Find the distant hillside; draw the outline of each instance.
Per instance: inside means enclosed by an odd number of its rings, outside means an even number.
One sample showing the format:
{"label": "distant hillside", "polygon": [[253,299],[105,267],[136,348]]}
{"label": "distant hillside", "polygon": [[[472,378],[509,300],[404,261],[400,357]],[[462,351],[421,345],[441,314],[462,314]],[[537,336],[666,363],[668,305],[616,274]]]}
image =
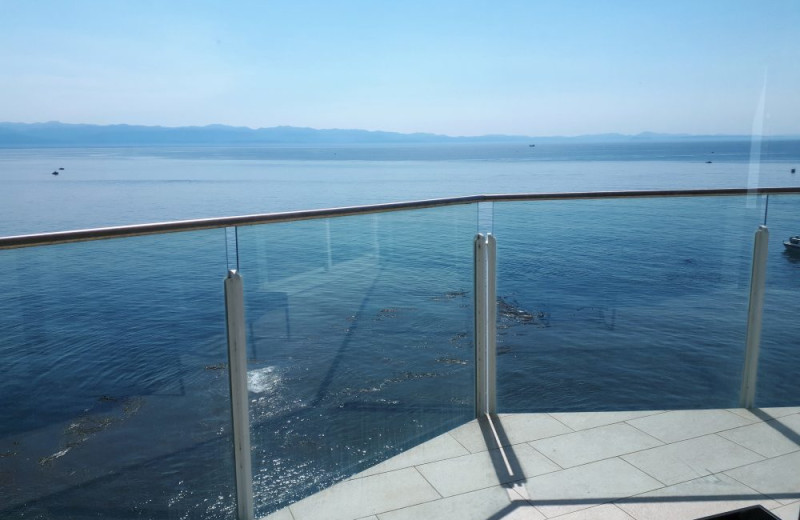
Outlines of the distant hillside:
{"label": "distant hillside", "polygon": [[509,135],[489,135],[473,137],[456,137],[426,133],[405,134],[392,132],[333,129],[318,129],[284,126],[254,129],[221,125],[212,125],[200,127],[175,127],[120,125],[67,124],[58,122],[36,123],[0,123],[0,147],[63,147],[112,146],[116,147],[182,145],[201,146],[319,144],[459,143],[524,142],[528,143],[547,142],[616,142],[649,140],[656,141],[689,140],[733,140],[750,139],[750,136],[698,136],[686,134],[659,134],[647,132],[635,135],[611,134],[588,135],[575,137],[536,137]]}
{"label": "distant hillside", "polygon": [[428,143],[466,141],[509,142],[530,140],[521,136],[489,136],[462,138],[423,133],[406,134],[390,132],[330,129],[324,130],[285,126],[256,129],[218,125],[199,127],[169,127],[151,126],[67,124],[56,122],[26,124],[22,123],[0,123],[0,146],[10,147],[17,146],[143,146],[166,145],[248,145],[271,144],[339,144],[382,143]]}

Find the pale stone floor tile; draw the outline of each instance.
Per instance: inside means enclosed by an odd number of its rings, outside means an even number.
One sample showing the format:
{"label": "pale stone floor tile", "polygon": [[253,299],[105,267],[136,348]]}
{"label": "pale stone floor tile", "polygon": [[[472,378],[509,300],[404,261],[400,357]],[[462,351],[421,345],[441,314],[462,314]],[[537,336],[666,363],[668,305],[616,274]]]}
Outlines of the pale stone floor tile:
{"label": "pale stone floor tile", "polygon": [[768,422],[749,425],[719,433],[724,437],[766,457],[774,457],[800,450],[800,415],[794,414],[785,416]]}
{"label": "pale stone floor tile", "polygon": [[589,429],[529,443],[546,456],[565,468],[575,466],[632,452],[663,445],[660,441],[648,435],[625,423],[620,423]]}
{"label": "pale stone floor tile", "polygon": [[[800,413],[800,407],[770,407],[768,408],[757,408],[755,412],[761,412],[773,418],[777,418],[793,414]],[[737,408],[728,410],[745,418],[759,421],[763,420],[762,414],[756,414],[749,410],[744,408]]]}
{"label": "pale stone floor tile", "polygon": [[607,503],[662,487],[661,483],[620,459],[613,458],[528,479],[525,485],[531,501],[539,511],[549,518]]}
{"label": "pale stone floor tile", "polygon": [[[571,432],[571,430],[547,414],[504,414],[497,416],[493,416],[492,421],[503,445],[509,445],[558,435]],[[453,437],[471,452],[475,453],[495,448],[497,443],[490,436],[487,446],[487,435],[492,435],[487,430],[487,423],[484,419],[472,421],[449,432]]]}
{"label": "pale stone floor tile", "polygon": [[[521,444],[499,450],[491,450],[422,465],[416,467],[433,487],[444,496],[450,496],[523,479],[525,478],[562,469],[527,444]],[[506,465],[507,460],[513,473],[510,474]]]}
{"label": "pale stone floor tile", "polygon": [[288,507],[280,510],[261,518],[261,520],[294,520]]}
{"label": "pale stone floor tile", "polygon": [[419,445],[414,447],[351,477],[351,479],[361,478],[367,476],[432,462],[443,460],[469,454],[470,452],[465,448],[448,433],[446,433]]}
{"label": "pale stone floor tile", "polygon": [[552,520],[634,520],[633,518],[613,504],[602,505],[556,517]]}
{"label": "pale stone floor tile", "polygon": [[440,496],[415,468],[408,468],[353,480],[346,480],[289,506],[295,520],[319,520],[320,512],[324,511],[326,520],[349,520],[438,499]]}
{"label": "pale stone floor tile", "polygon": [[509,414],[497,416],[497,427],[504,430],[511,444],[517,444],[560,435],[572,432],[572,430],[553,418],[548,414]]}
{"label": "pale stone floor tile", "polygon": [[582,430],[616,423],[647,416],[663,413],[663,411],[611,411],[607,412],[577,412],[551,413],[550,415],[574,430]]}
{"label": "pale stone floor tile", "polygon": [[626,455],[622,458],[667,485],[671,485],[763,460],[761,456],[715,434],[713,434]]}
{"label": "pale stone floor tile", "polygon": [[777,516],[782,520],[796,520],[800,519],[800,502],[795,502],[788,505],[782,506],[772,510],[771,512]]}
{"label": "pale stone floor tile", "polygon": [[789,454],[769,459],[725,472],[729,476],[758,491],[775,499],[785,505],[800,500],[800,452],[794,452]]}
{"label": "pale stone floor tile", "polygon": [[481,428],[477,420],[473,420],[450,431],[448,433],[461,444],[471,453],[475,453],[489,449],[486,444]]}
{"label": "pale stone floor tile", "polygon": [[660,520],[693,519],[738,509],[761,503],[767,509],[778,506],[777,503],[723,474],[715,474],[639,495],[628,499],[617,501],[616,505],[637,519],[648,520]]}
{"label": "pale stone floor tile", "polygon": [[[800,415],[787,408],[762,410],[771,417],[781,417],[782,434],[768,425],[753,425],[762,418],[744,409],[637,412],[648,415],[624,418],[625,412],[594,412],[587,414],[557,414],[559,421],[545,414],[500,415],[494,418],[501,442],[529,441],[511,447],[512,459],[525,478],[503,487],[497,482],[510,479],[502,464],[487,451],[487,442],[496,446],[491,428],[474,420],[428,442],[442,443],[437,447],[423,445],[405,452],[406,461],[389,460],[360,474],[265,518],[271,520],[318,520],[323,510],[325,520],[395,520],[425,518],[491,520],[519,520],[558,517],[564,520],[629,520],[628,514],[639,520],[695,518],[760,503],[785,520],[796,520],[800,511],[800,469],[800,447],[780,442],[771,434],[778,433],[785,439],[798,431]],[[555,464],[532,447],[538,444],[558,446],[556,435],[578,440],[577,433],[588,433],[599,429],[594,447],[611,458],[560,470]],[[621,457],[613,455],[619,435],[606,435],[612,440],[603,440],[604,435],[625,424],[676,445],[626,451]],[[725,471],[667,487],[653,478],[670,465],[669,457],[706,472]],[[718,469],[716,452],[725,453],[723,467],[745,453],[728,445],[728,441],[777,457],[726,470]],[[427,467],[433,481],[447,481],[449,477],[472,482],[463,489],[478,485],[486,487],[442,499],[423,474]],[[464,458],[462,469],[455,465],[446,470],[430,467]],[[485,465],[467,463],[467,458],[473,457],[472,463],[478,461],[481,456]],[[669,483],[674,476],[660,474]],[[568,454],[576,460],[586,455]],[[410,464],[417,466],[389,471]],[[649,452],[654,459],[645,464]],[[647,466],[659,462],[660,469]],[[569,419],[571,415],[588,417]],[[799,449],[784,455],[787,449]],[[629,462],[641,465],[643,471]],[[624,436],[630,432],[618,430]]]}
{"label": "pale stone floor tile", "polygon": [[757,409],[763,412],[770,416],[775,417],[782,417],[787,415],[796,414],[800,413],[800,407],[766,407]]}
{"label": "pale stone floor tile", "polygon": [[753,423],[758,419],[747,419],[729,411],[716,409],[710,410],[685,410],[671,411],[656,415],[626,421],[631,425],[667,443],[675,442],[712,433],[715,433]]}
{"label": "pale stone floor tile", "polygon": [[435,501],[384,513],[378,515],[379,520],[425,520],[429,519],[442,520],[485,520],[489,518],[500,520],[545,520],[543,516],[525,500],[506,489],[499,487],[492,487]]}

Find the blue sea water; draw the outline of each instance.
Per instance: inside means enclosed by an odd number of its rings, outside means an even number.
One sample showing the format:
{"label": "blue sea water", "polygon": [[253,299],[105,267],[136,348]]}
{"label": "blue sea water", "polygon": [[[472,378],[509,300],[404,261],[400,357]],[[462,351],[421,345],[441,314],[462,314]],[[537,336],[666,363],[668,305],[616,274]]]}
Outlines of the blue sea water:
{"label": "blue sea water", "polygon": [[[0,505],[0,515],[11,518],[222,518],[234,511],[222,280],[228,267],[238,265],[245,281],[254,472],[258,513],[270,512],[473,417],[472,240],[477,232],[493,231],[498,241],[498,387],[500,411],[532,411],[720,407],[736,406],[742,363],[753,232],[767,217],[771,235],[758,405],[797,404],[797,339],[790,326],[800,304],[800,263],[784,253],[780,242],[800,228],[799,196],[762,197],[566,201],[485,204],[240,228],[235,236],[230,230],[214,230],[0,252],[0,353],[7,369],[0,385]],[[318,148],[172,148],[67,150],[0,150],[0,235],[135,223],[488,193],[768,186],[794,186],[790,169],[800,163],[798,142],[765,142],[757,159],[748,142],[516,145]]]}
{"label": "blue sea water", "polygon": [[[532,148],[524,144],[512,144],[327,147],[194,148],[0,149],[0,234],[4,235],[196,218],[200,218],[481,194],[500,193],[709,188],[794,185],[797,181],[788,171],[798,163],[798,141],[765,141],[755,148],[748,142],[542,144]],[[64,167],[57,178],[50,173]]]}

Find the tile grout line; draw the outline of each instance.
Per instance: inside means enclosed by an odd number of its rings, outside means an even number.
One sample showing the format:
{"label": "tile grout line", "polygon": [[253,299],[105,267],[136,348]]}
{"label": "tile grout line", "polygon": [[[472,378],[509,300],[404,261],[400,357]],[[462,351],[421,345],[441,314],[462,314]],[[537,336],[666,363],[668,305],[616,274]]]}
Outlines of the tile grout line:
{"label": "tile grout line", "polygon": [[[715,433],[713,433],[670,443],[665,443],[660,446],[638,450],[619,455],[618,457],[658,481],[663,483],[665,487],[679,484],[714,474],[716,473],[710,471],[705,475],[701,475],[674,483],[668,483],[663,481],[654,475],[652,475],[645,469],[638,466],[635,463],[623,458],[627,456],[675,445],[680,443],[705,437],[716,436],[723,440],[732,442],[738,446],[738,444]],[[739,446],[763,459],[740,466],[736,466],[722,471],[728,471],[751,464],[761,462],[770,459],[762,455],[746,448],[743,446]]]}
{"label": "tile grout line", "polygon": [[552,462],[556,466],[560,469],[549,472],[543,473],[546,474],[553,473],[567,469],[569,469],[562,466],[532,445],[531,443],[536,441],[530,441],[524,444],[526,444],[537,453],[539,454],[548,461]]}
{"label": "tile grout line", "polygon": [[[534,504],[533,498],[531,497],[526,498],[519,493],[512,487],[511,489],[516,495],[520,497],[521,500],[531,507],[539,514],[545,519],[549,518]],[[526,489],[526,494],[529,494]],[[523,483],[523,488],[525,487]],[[527,482],[527,479],[524,481]]]}
{"label": "tile grout line", "polygon": [[[662,444],[655,446],[609,456],[600,458],[575,465],[566,467],[562,466],[532,445],[533,442],[537,442],[545,439],[538,439],[534,441],[529,441],[528,445],[549,460],[553,462],[563,470],[575,468],[587,465],[592,463],[615,458],[620,458],[623,456],[663,447],[668,445],[670,445],[653,436],[634,427],[639,432]],[[612,424],[595,427],[600,428],[622,423],[612,423]],[[591,430],[590,428],[586,430],[582,430],[572,433],[579,433]],[[563,434],[567,436],[571,434]]]}
{"label": "tile grout line", "polygon": [[665,410],[658,414],[631,419],[626,420],[627,423],[634,427],[637,427],[629,422],[660,415],[676,412],[709,412],[716,411],[723,412],[739,420],[743,420],[748,421],[748,424],[742,424],[712,431],[697,436],[679,440],[673,442],[679,442],[683,440],[687,440],[712,433],[718,433],[744,427],[767,422],[757,418],[755,419],[747,418],[733,412],[728,409],[688,409],[684,410]]}
{"label": "tile grout line", "polygon": [[[734,430],[740,428],[759,424],[757,421],[749,424],[735,426],[725,429],[709,431],[701,434],[679,439],[674,441],[663,440],[660,438],[639,428],[632,424],[628,423],[629,425],[646,434],[658,440],[666,445],[677,444],[677,443],[700,438],[706,436]],[[732,412],[728,412],[735,416]]]}
{"label": "tile grout line", "polygon": [[[446,497],[440,494],[440,498],[429,500],[415,504],[384,511],[379,513],[376,513],[372,516],[376,516],[380,519],[381,515],[418,506],[425,504],[429,504],[445,500],[453,499],[474,493],[485,491],[489,489],[497,488],[503,490],[508,489],[506,485],[499,483],[490,485],[457,493]],[[512,484],[518,482],[524,482],[528,479],[524,477],[507,484]],[[530,501],[525,499],[515,492],[519,496],[520,496],[520,500]]]}
{"label": "tile grout line", "polygon": [[[632,520],[640,520],[634,515],[626,511],[620,507],[615,503],[611,503],[610,505],[619,511],[624,515]],[[643,520],[647,520],[645,519],[640,519]]]}
{"label": "tile grout line", "polygon": [[[633,424],[627,421],[624,422],[627,424],[638,431],[652,438],[653,438],[662,443],[662,446],[673,444],[674,443],[667,442],[667,441],[655,436],[655,435],[647,432]],[[679,442],[681,441],[677,441],[675,442]]]}
{"label": "tile grout line", "polygon": [[[647,412],[647,415],[644,415],[628,419],[623,419],[618,421],[587,427],[588,428],[575,429],[553,416],[554,413],[571,414],[595,413],[599,414],[606,413],[615,413],[619,412],[614,410],[606,412],[556,412],[548,413],[554,420],[558,421],[574,432],[585,431],[605,426],[608,426],[616,424],[628,423],[628,421],[652,417],[666,413],[672,410],[652,410],[654,411],[644,410],[638,411],[634,410],[629,412]],[[626,412],[625,410],[620,412]]]}
{"label": "tile grout line", "polygon": [[[449,436],[466,451],[465,453],[449,457],[441,458],[415,464],[410,464],[408,465],[371,473],[363,476],[357,477],[354,476],[344,480],[346,481],[355,481],[379,475],[383,475],[394,472],[414,467],[437,463],[445,461],[453,460],[475,454],[470,451],[454,437]],[[405,452],[401,452],[390,458],[383,461],[372,467],[365,469],[362,473],[374,468],[378,465],[388,461],[393,458],[402,456]],[[449,435],[449,431],[444,434]],[[420,444],[414,447],[422,446]]]}
{"label": "tile grout line", "polygon": [[620,421],[612,423],[594,426],[592,427],[561,434],[554,436],[537,439],[528,442],[536,442],[540,440],[549,439],[557,437],[578,434],[591,431],[618,425],[626,425],[630,426],[640,432],[654,439],[659,442],[664,443],[666,442],[630,424],[626,421]]}
{"label": "tile grout line", "polygon": [[[679,441],[661,446],[636,451],[621,455],[618,457],[643,472],[652,478],[664,484],[664,487],[669,487],[690,482],[694,480],[730,471],[769,460],[775,457],[766,457],[734,442],[715,433],[711,433],[700,437],[691,438],[684,441]],[[672,445],[709,436],[716,436],[722,439],[733,443],[762,458],[758,460],[749,463],[729,468],[715,472],[708,471],[707,475],[699,475],[675,482],[668,483],[663,481],[656,476],[650,474],[647,470],[636,465],[635,463],[624,458],[626,456]]]}
{"label": "tile grout line", "polygon": [[[724,440],[732,443],[739,447],[752,453],[762,458],[760,461],[754,461],[757,462],[762,462],[766,460],[769,460],[782,455],[778,455],[774,457],[770,457],[762,454],[756,451],[741,444],[734,439],[730,439],[721,435],[718,433],[712,434]],[[750,464],[744,464],[744,465],[732,467],[723,471],[730,471],[730,470],[745,466]],[[800,447],[797,448],[800,450]]]}
{"label": "tile grout line", "polygon": [[442,494],[425,476],[419,469],[416,464],[412,466],[414,469],[434,491],[438,494],[440,498],[435,500],[433,501],[440,500],[444,498],[445,498]]}
{"label": "tile grout line", "polygon": [[[708,475],[700,476],[676,484],[664,485],[662,487],[641,492],[625,497],[615,499],[615,500],[612,504],[629,516],[637,520],[639,520],[637,516],[623,508],[619,505],[618,501],[623,501],[625,500],[643,496],[650,493],[671,487],[706,478],[717,475],[722,472],[712,473]],[[621,459],[627,464],[638,470],[642,471],[649,476],[650,475],[626,460]],[[752,491],[763,496],[764,495],[754,490]],[[658,482],[662,481],[651,476]],[[749,486],[744,486],[750,489]]]}
{"label": "tile grout line", "polygon": [[[715,475],[722,474],[736,482],[746,488],[750,490],[755,494],[773,501],[780,505],[779,507],[783,505],[780,500],[769,495],[761,492],[729,474],[726,472],[731,470],[728,470],[714,474]],[[740,467],[745,467],[744,465]],[[757,462],[752,464],[759,463]]]}
{"label": "tile grout line", "polygon": [[642,493],[638,493],[624,498],[630,498],[641,494],[648,493],[669,487],[669,486],[665,484],[660,480],[654,477],[645,471],[639,468],[633,464],[626,460],[621,457],[617,457],[624,463],[628,465],[632,468],[636,470],[640,471],[662,485],[658,488],[651,489]]}
{"label": "tile grout line", "polygon": [[[763,421],[726,430],[723,430],[717,433],[720,437],[736,444],[757,454],[767,460],[786,455],[800,451],[800,445],[793,443],[796,447],[788,452],[773,456],[764,455],[739,443],[735,440],[731,439],[719,434],[733,431],[742,428],[746,428],[759,425],[765,425],[769,426],[768,422],[778,421],[786,417],[790,417],[796,414],[791,414],[778,418],[774,418],[767,421]],[[781,425],[788,428],[785,424],[781,423]]]}
{"label": "tile grout line", "polygon": [[578,431],[573,428],[560,420],[551,413],[546,413],[547,416],[554,420],[568,429],[572,432],[574,432]]}
{"label": "tile grout line", "polygon": [[619,507],[616,503],[612,502],[606,502],[601,504],[594,504],[587,508],[561,514],[554,516],[548,517],[542,513],[547,520],[557,520],[579,512],[586,511],[593,508],[598,507],[606,506],[607,505],[614,508],[627,517],[632,520],[639,520],[634,516]]}
{"label": "tile grout line", "polygon": [[429,500],[426,500],[421,502],[379,512],[374,513],[370,516],[374,516],[380,519],[381,515],[414,507],[425,504],[434,503],[439,501],[445,499],[438,490],[435,486],[433,486],[417,468],[416,466],[412,466],[409,468],[403,468],[408,469],[413,468],[437,494],[440,497]]}
{"label": "tile grout line", "polygon": [[455,441],[467,451],[467,453],[472,454],[473,452],[463,443],[457,438],[450,433],[454,430],[449,431],[445,433],[455,440]]}

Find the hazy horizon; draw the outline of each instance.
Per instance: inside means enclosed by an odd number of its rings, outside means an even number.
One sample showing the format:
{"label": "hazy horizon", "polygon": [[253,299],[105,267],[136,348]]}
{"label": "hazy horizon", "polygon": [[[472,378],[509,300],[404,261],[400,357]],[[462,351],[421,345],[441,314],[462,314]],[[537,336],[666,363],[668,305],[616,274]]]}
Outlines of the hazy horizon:
{"label": "hazy horizon", "polygon": [[629,134],[613,131],[591,134],[557,135],[485,134],[470,136],[447,134],[442,134],[420,131],[397,132],[381,129],[370,130],[359,128],[332,127],[328,128],[300,127],[288,125],[281,125],[257,127],[242,125],[229,125],[222,123],[211,123],[203,125],[172,125],[116,123],[99,124],[82,122],[67,122],[52,120],[46,121],[22,122],[18,121],[0,121],[0,125],[27,125],[32,126],[43,125],[88,126],[101,128],[122,127],[171,130],[194,129],[209,129],[221,128],[250,131],[288,129],[297,130],[307,130],[317,132],[365,132],[377,134],[395,134],[405,136],[423,135],[432,137],[457,138],[505,137],[523,139],[530,138],[557,139],[578,139],[584,137],[616,136],[621,137],[648,137],[715,138],[736,138],[759,137],[769,138],[774,137],[784,137],[794,139],[800,138],[800,133],[794,134],[699,134],[687,132],[664,133],[647,130]]}
{"label": "hazy horizon", "polygon": [[800,66],[800,46],[796,44],[796,28],[800,26],[800,2],[793,0],[758,1],[676,0],[660,4],[618,0],[605,3],[508,1],[497,4],[444,0],[430,4],[414,0],[400,4],[347,0],[336,2],[241,1],[228,4],[121,1],[107,4],[93,0],[23,2],[0,0],[4,15],[0,21],[0,95],[4,101],[3,120],[20,122],[57,121],[74,124],[122,124],[171,127],[221,125],[261,128],[280,126],[471,136],[499,134],[527,136],[570,136],[615,133],[634,135],[644,132],[707,135],[800,135]]}

